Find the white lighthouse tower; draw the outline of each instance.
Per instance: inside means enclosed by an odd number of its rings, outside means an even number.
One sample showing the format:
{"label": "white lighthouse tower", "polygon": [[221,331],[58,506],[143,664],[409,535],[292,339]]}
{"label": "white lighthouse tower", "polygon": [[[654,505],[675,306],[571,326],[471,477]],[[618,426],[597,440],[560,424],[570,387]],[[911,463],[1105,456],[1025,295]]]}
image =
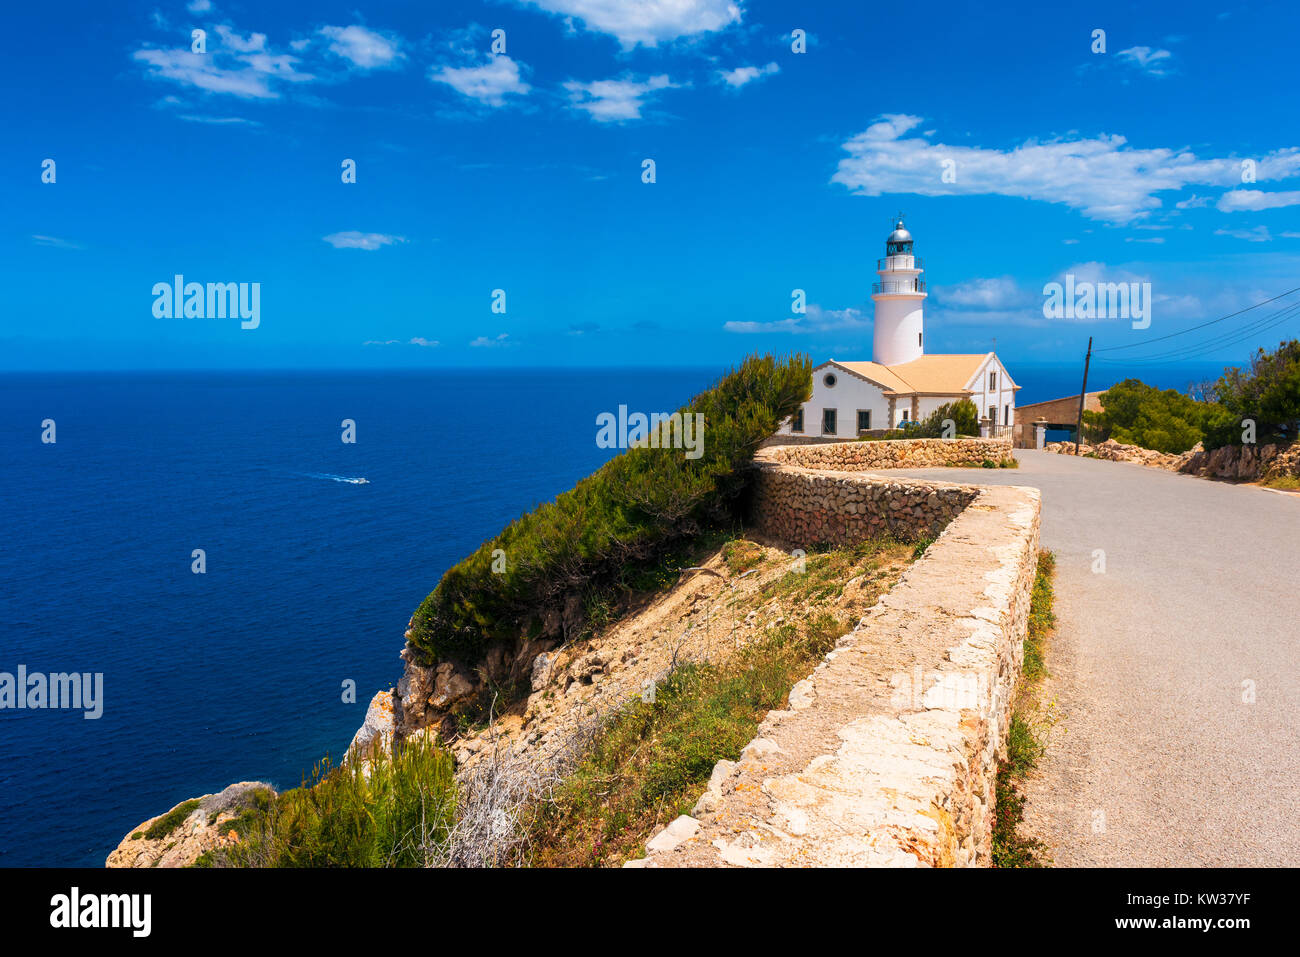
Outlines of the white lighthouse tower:
{"label": "white lighthouse tower", "polygon": [[900,214],[894,230],[887,238],[886,257],[878,260],[877,269],[880,279],[872,285],[872,298],[874,302],[873,361],[886,367],[910,362],[923,357],[923,303],[927,295],[924,282],[919,278],[922,271],[921,258],[913,255],[913,239]]}

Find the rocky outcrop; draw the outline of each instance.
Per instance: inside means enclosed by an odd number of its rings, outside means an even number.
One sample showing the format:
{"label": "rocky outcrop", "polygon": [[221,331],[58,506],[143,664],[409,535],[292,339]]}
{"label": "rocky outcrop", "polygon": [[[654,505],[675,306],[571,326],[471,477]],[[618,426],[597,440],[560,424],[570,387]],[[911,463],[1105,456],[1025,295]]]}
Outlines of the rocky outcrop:
{"label": "rocky outcrop", "polygon": [[[490,687],[523,687],[535,681],[537,658],[558,645],[558,639],[547,637],[522,637],[514,648],[500,642],[489,649],[481,663],[474,670],[454,661],[426,662],[409,642],[410,632],[408,622],[407,643],[400,656],[405,665],[397,686],[394,706],[396,735],[399,739],[424,728],[439,728],[449,735],[454,730],[456,713],[482,700]],[[570,613],[566,611],[556,611],[557,628],[565,628],[564,621],[581,612]]]}
{"label": "rocky outcrop", "polygon": [[177,868],[191,865],[204,853],[237,843],[241,839],[231,823],[248,810],[265,804],[277,795],[273,787],[263,782],[241,782],[231,785],[219,793],[183,802],[162,815],[145,821],[127,835],[108,857],[106,863],[108,868],[151,867]]}
{"label": "rocky outcrop", "polygon": [[365,762],[378,750],[391,750],[396,725],[393,691],[381,691],[374,696],[368,707],[363,723],[354,736],[345,754],[345,762],[358,761]]}
{"label": "rocky outcrop", "polygon": [[[1165,453],[1108,440],[1098,444],[1083,443],[1077,452],[1081,455],[1112,461],[1128,462],[1201,477],[1253,482],[1263,479],[1287,476],[1300,477],[1300,443],[1228,446],[1206,451],[1200,443],[1182,454]],[[1044,451],[1069,455],[1075,454],[1075,444],[1071,442],[1046,444]]]}

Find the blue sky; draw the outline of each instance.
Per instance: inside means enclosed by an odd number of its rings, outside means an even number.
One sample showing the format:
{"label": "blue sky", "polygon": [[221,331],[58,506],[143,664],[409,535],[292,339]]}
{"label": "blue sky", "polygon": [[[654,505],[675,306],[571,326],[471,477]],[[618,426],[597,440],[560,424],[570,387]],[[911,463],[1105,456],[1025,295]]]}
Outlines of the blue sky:
{"label": "blue sky", "polygon": [[[400,4],[191,2],[70,4],[54,1],[6,9],[2,248],[8,300],[0,322],[0,369],[728,364],[751,350],[806,351],[816,360],[870,358],[871,285],[891,216],[902,209],[926,263],[928,352],[997,351],[1012,364],[1076,360],[1090,334],[1105,348],[1174,332],[1300,285],[1300,130],[1295,47],[1300,15],[1293,3],[1004,5],[995,16],[979,4],[776,3],[763,0],[505,0]],[[1044,320],[1042,285],[1065,276],[1152,283],[1152,327],[1135,333],[1124,320]],[[179,273],[194,282],[260,282],[261,323],[251,331],[232,320],[156,319],[151,288]],[[1233,361],[1300,329],[1295,318],[1245,343],[1227,343],[1206,357]],[[791,313],[791,290],[806,290],[808,312]],[[342,160],[356,161],[357,183],[341,182]],[[192,30],[205,30],[206,53],[192,53]],[[506,313],[492,312],[493,289],[505,290]],[[805,31],[807,52],[793,52],[792,30]],[[55,160],[55,183],[42,183],[43,160]],[[643,183],[643,160],[655,161],[655,183]],[[505,53],[492,53],[494,30],[504,31]],[[1105,30],[1105,53],[1093,52],[1095,30]]]}

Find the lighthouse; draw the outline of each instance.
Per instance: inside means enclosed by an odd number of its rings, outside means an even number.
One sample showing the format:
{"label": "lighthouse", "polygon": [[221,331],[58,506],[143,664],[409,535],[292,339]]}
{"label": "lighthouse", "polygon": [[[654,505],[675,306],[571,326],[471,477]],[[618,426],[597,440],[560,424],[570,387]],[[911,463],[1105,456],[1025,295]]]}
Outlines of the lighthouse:
{"label": "lighthouse", "polygon": [[913,239],[900,214],[886,242],[886,256],[876,261],[879,281],[872,283],[872,297],[874,304],[873,350],[872,361],[885,366],[899,365],[919,359],[924,355],[923,328],[923,303],[927,295],[924,282],[920,279],[922,260],[913,254]]}
{"label": "lighthouse", "polygon": [[913,239],[900,214],[887,238],[885,256],[877,261],[878,280],[871,285],[874,308],[873,351],[871,361],[830,359],[814,367],[811,396],[778,430],[778,436],[799,436],[803,440],[843,441],[865,437],[893,437],[896,430],[925,420],[949,405],[968,401],[974,405],[983,435],[1007,435],[1020,428],[1015,422],[1015,397],[1019,388],[995,352],[948,354],[924,351],[923,306],[926,296],[921,259],[913,253]]}

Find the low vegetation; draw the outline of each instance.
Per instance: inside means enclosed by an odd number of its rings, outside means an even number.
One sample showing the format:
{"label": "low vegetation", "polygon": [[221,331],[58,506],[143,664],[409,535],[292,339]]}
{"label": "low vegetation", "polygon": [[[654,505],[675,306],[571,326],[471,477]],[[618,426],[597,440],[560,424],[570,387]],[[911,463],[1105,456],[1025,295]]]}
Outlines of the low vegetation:
{"label": "low vegetation", "polygon": [[996,867],[1042,867],[1051,863],[1041,842],[1020,833],[1025,801],[1022,791],[1025,778],[1036,765],[1044,750],[1044,745],[1035,730],[1039,715],[1035,691],[1047,674],[1045,663],[1045,645],[1055,626],[1056,618],[1053,610],[1055,558],[1051,552],[1040,551],[1031,600],[1027,634],[1024,644],[1024,662],[1020,689],[1014,706],[1008,733],[1008,754],[998,768],[993,835],[993,862]]}
{"label": "low vegetation", "polygon": [[694,662],[682,665],[654,690],[653,700],[636,702],[614,718],[598,736],[587,756],[539,809],[532,823],[535,866],[614,866],[643,855],[646,838],[658,827],[691,810],[719,760],[736,760],[768,711],[782,706],[790,690],[836,642],[848,626],[827,613],[814,619],[775,628],[769,637],[735,653],[722,663]]}
{"label": "low vegetation", "polygon": [[[578,763],[535,809],[529,827],[530,862],[535,866],[614,866],[643,855],[645,842],[654,830],[693,808],[718,761],[736,759],[769,709],[782,707],[792,686],[807,675],[850,625],[836,606],[848,582],[857,578],[865,591],[859,599],[868,603],[892,584],[898,568],[923,550],[923,545],[880,539],[846,547],[817,550],[806,556],[802,572],[784,574],[764,583],[752,596],[750,605],[801,609],[798,621],[783,622],[721,660],[684,662],[674,669],[647,700],[635,700],[604,723],[588,743]],[[763,565],[761,548],[743,539],[726,544],[722,557],[734,575]]]}
{"label": "low vegetation", "polygon": [[970,399],[962,399],[954,403],[945,403],[924,419],[908,423],[903,430],[903,438],[909,438],[976,436],[980,434],[978,409]]}
{"label": "low vegetation", "polygon": [[[596,593],[626,563],[651,562],[676,544],[705,530],[735,524],[740,496],[749,480],[745,467],[762,441],[810,395],[811,362],[804,356],[783,358],[751,357],[679,411],[683,415],[703,414],[702,456],[690,460],[679,450],[636,446],[619,455],[567,492],[521,517],[449,571],[414,613],[410,642],[431,659],[452,658],[473,664],[493,640],[516,640],[524,629],[540,631],[545,610],[561,608],[569,596]],[[655,434],[661,445],[671,444],[668,427]],[[680,420],[673,433],[680,436]]]}
{"label": "low vegetation", "polygon": [[168,836],[179,827],[192,812],[198,808],[201,802],[198,798],[184,802],[171,810],[148,827],[143,833],[144,838],[151,840],[160,840]]}
{"label": "low vegetation", "polygon": [[1281,343],[1273,353],[1259,349],[1246,368],[1228,368],[1217,381],[1193,386],[1191,396],[1171,389],[1159,390],[1136,379],[1126,379],[1100,395],[1103,412],[1084,411],[1084,440],[1096,443],[1108,440],[1177,455],[1201,442],[1207,450],[1252,441],[1257,444],[1294,442],[1300,428],[1300,339]]}
{"label": "low vegetation", "polygon": [[[641,854],[652,831],[695,805],[717,761],[737,758],[768,710],[784,706],[791,686],[806,676],[851,624],[834,613],[849,581],[857,578],[863,591],[853,601],[868,604],[891,585],[899,570],[929,543],[902,543],[884,538],[847,547],[816,549],[805,557],[802,572],[781,574],[751,592],[752,607],[801,609],[799,619],[773,624],[761,637],[715,660],[681,661],[650,694],[576,732],[563,772],[536,766],[527,752],[484,761],[458,782],[452,755],[418,736],[391,753],[377,752],[367,764],[320,762],[297,788],[276,795],[269,790],[255,791],[237,816],[220,824],[223,835],[235,832],[238,842],[203,853],[197,867],[613,866]],[[750,539],[710,535],[707,541],[734,577],[754,569],[770,571],[777,560]],[[168,814],[172,829],[198,805],[197,800]],[[700,554],[694,546],[683,551],[679,559]]]}
{"label": "low vegetation", "polygon": [[458,804],[452,756],[421,739],[414,739],[390,754],[378,751],[370,762],[332,766],[328,758],[318,763],[302,786],[253,803],[227,828],[240,836],[238,843],[202,855],[195,866],[298,867],[370,867],[429,866],[441,863]]}
{"label": "low vegetation", "polygon": [[1091,442],[1101,442],[1111,439],[1122,444],[1135,445],[1161,452],[1177,454],[1186,451],[1204,439],[1206,422],[1213,410],[1212,403],[1198,402],[1189,396],[1172,389],[1159,390],[1136,379],[1127,379],[1103,393],[1100,398],[1104,410],[1100,412],[1084,411],[1085,439]]}
{"label": "low vegetation", "polygon": [[1264,479],[1260,484],[1270,488],[1288,491],[1300,491],[1300,476],[1288,475],[1276,475]]}

